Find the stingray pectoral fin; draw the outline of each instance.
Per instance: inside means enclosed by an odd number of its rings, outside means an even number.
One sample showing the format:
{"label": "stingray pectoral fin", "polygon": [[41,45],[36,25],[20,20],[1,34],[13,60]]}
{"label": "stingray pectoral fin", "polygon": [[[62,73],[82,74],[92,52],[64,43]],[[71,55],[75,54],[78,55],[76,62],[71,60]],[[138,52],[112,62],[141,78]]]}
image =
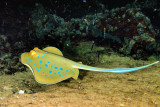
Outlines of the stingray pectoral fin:
{"label": "stingray pectoral fin", "polygon": [[44,51],[56,54],[57,55],[63,56],[62,52],[57,48],[55,47],[47,47],[42,50]]}
{"label": "stingray pectoral fin", "polygon": [[30,65],[28,64],[23,64],[26,65],[28,68],[29,66],[30,71],[31,70],[34,77],[37,82],[43,84],[43,81],[40,79],[39,78],[37,75],[35,75],[34,71]]}
{"label": "stingray pectoral fin", "polygon": [[76,79],[76,81],[79,75],[79,70],[76,68],[74,68],[74,72],[73,70],[74,74],[75,75],[71,77],[75,79]]}

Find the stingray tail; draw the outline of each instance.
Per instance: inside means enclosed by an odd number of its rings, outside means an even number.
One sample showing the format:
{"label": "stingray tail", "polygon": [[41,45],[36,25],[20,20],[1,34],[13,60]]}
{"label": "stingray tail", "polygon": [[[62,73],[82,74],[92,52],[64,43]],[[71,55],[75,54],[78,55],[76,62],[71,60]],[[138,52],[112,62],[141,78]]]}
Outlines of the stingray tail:
{"label": "stingray tail", "polygon": [[155,64],[159,63],[160,61],[157,61],[151,64],[139,67],[131,68],[118,68],[110,69],[100,68],[88,66],[82,64],[74,63],[73,66],[75,68],[86,70],[96,71],[101,72],[108,72],[121,73],[125,73],[134,71],[146,68]]}

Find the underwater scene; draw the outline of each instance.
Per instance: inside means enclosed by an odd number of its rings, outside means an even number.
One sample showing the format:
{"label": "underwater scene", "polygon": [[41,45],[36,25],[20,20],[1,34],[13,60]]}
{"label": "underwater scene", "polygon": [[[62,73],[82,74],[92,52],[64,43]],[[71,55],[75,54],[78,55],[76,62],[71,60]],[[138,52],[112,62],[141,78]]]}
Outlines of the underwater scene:
{"label": "underwater scene", "polygon": [[160,35],[160,2],[156,0],[74,0],[2,0],[0,2],[0,107],[160,107]]}

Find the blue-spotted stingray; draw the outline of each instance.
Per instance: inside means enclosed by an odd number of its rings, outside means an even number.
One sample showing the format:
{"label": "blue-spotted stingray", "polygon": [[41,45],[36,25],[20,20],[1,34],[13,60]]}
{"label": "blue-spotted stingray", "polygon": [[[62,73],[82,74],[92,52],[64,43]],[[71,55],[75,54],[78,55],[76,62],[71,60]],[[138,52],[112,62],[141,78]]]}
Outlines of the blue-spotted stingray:
{"label": "blue-spotted stingray", "polygon": [[155,64],[159,62],[159,61],[153,63],[148,65],[134,68],[119,68],[109,69],[93,67],[81,64],[68,59],[64,57],[63,56],[62,52],[58,49],[54,47],[47,47],[42,50],[38,49],[40,48],[35,47],[34,49],[29,52],[23,53],[21,56],[21,62],[25,65],[29,67],[32,72],[34,76],[36,81],[42,84],[54,84],[62,81],[72,77],[72,78],[77,79],[79,74],[79,69],[95,71],[102,72],[106,72],[123,73],[130,72],[142,69],[150,66]]}

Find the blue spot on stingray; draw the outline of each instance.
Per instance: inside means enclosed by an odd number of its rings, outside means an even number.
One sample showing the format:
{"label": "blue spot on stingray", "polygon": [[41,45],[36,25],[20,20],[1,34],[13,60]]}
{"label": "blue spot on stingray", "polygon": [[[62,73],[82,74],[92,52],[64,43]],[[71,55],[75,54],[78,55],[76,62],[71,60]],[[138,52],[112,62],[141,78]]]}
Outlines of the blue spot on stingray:
{"label": "blue spot on stingray", "polygon": [[32,65],[35,66],[35,64]]}
{"label": "blue spot on stingray", "polygon": [[64,77],[63,75],[62,77]]}
{"label": "blue spot on stingray", "polygon": [[43,55],[45,55],[44,53]]}
{"label": "blue spot on stingray", "polygon": [[42,57],[44,57],[43,55]]}
{"label": "blue spot on stingray", "polygon": [[36,71],[39,72],[39,70]]}
{"label": "blue spot on stingray", "polygon": [[64,73],[64,72],[63,71],[63,73]]}
{"label": "blue spot on stingray", "polygon": [[39,58],[39,56],[36,57]]}
{"label": "blue spot on stingray", "polygon": [[63,70],[63,68],[60,68],[60,70]]}
{"label": "blue spot on stingray", "polygon": [[53,67],[52,65],[51,68]]}
{"label": "blue spot on stingray", "polygon": [[76,71],[76,70],[75,69],[75,71]]}
{"label": "blue spot on stingray", "polygon": [[39,63],[42,63],[42,60],[40,60]]}
{"label": "blue spot on stingray", "polygon": [[55,73],[54,73],[55,75],[57,74]]}
{"label": "blue spot on stingray", "polygon": [[35,61],[33,60],[32,60],[33,62]]}
{"label": "blue spot on stingray", "polygon": [[52,73],[52,71],[49,71],[49,73]]}
{"label": "blue spot on stingray", "polygon": [[57,77],[58,77],[58,76],[57,75]]}
{"label": "blue spot on stingray", "polygon": [[48,63],[50,63],[49,60]]}
{"label": "blue spot on stingray", "polygon": [[53,77],[51,76],[50,76],[51,78]]}
{"label": "blue spot on stingray", "polygon": [[66,74],[67,76],[67,73]]}
{"label": "blue spot on stingray", "polygon": [[37,67],[36,69],[38,69]]}
{"label": "blue spot on stingray", "polygon": [[58,69],[58,67],[53,67],[56,69]]}
{"label": "blue spot on stingray", "polygon": [[69,74],[71,74],[70,72]]}
{"label": "blue spot on stingray", "polygon": [[43,71],[43,73],[44,73],[44,72]]}
{"label": "blue spot on stingray", "polygon": [[60,72],[57,73],[60,74]]}
{"label": "blue spot on stingray", "polygon": [[42,67],[39,68],[42,69]]}
{"label": "blue spot on stingray", "polygon": [[26,57],[25,58],[26,60]]}
{"label": "blue spot on stingray", "polygon": [[27,54],[27,56],[28,56],[28,55]]}
{"label": "blue spot on stingray", "polygon": [[62,74],[58,75],[61,76],[61,75]]}
{"label": "blue spot on stingray", "polygon": [[46,67],[49,67],[47,66],[49,65],[45,64]]}
{"label": "blue spot on stingray", "polygon": [[47,76],[46,74],[45,77]]}
{"label": "blue spot on stingray", "polygon": [[66,72],[69,72],[69,70],[66,70]]}
{"label": "blue spot on stingray", "polygon": [[28,60],[31,61],[31,59]]}

